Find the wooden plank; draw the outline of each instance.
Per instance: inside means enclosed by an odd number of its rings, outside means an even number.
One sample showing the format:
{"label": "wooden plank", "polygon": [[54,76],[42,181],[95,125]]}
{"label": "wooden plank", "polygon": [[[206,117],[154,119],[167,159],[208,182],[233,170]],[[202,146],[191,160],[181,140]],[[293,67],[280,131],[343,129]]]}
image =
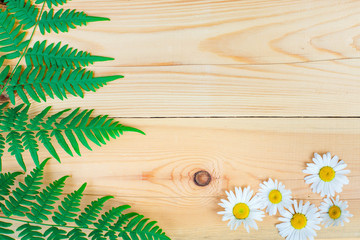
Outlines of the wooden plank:
{"label": "wooden plank", "polygon": [[114,57],[117,61],[97,63],[93,68],[98,76],[105,74],[124,74],[126,78],[113,83],[94,94],[88,93],[84,99],[70,97],[69,101],[62,102],[57,100],[35,106],[40,108],[52,104],[58,109],[77,106],[96,108],[98,112],[117,117],[170,117],[247,116],[359,116],[360,110],[359,85],[359,27],[355,23],[359,16],[360,2],[331,0],[325,2],[320,0],[282,1],[249,0],[243,1],[178,1],[166,0],[156,1],[140,0],[136,1],[114,0],[103,1],[87,0],[77,0],[68,2],[67,7],[82,10],[91,15],[111,17],[112,21],[93,23],[65,34],[53,34],[42,36],[37,32],[33,41],[47,38],[49,42],[56,42],[60,40],[77,48],[90,51],[94,54]]}
{"label": "wooden plank", "polygon": [[[129,1],[125,0],[109,0],[105,1],[87,0],[76,0],[68,3],[67,7],[83,10],[90,15],[102,16],[111,18],[111,22],[92,23],[85,27],[61,36],[66,43],[101,54],[112,56],[117,59],[111,66],[140,66],[198,64],[264,64],[317,61],[333,59],[359,58],[359,27],[357,23],[360,16],[360,2],[348,0],[343,1],[335,0],[324,1],[320,0],[283,0],[279,1],[251,0],[240,1],[232,0],[221,1],[211,0],[202,1],[146,0]],[[45,36],[52,41],[59,41],[59,35]],[[107,63],[100,66],[110,66]]]}
{"label": "wooden plank", "polygon": [[96,68],[96,75],[100,76],[108,74],[124,74],[125,78],[111,83],[94,93],[86,93],[84,99],[70,96],[68,101],[52,100],[45,103],[34,105],[37,112],[51,104],[58,110],[70,107],[96,108],[97,113],[106,114],[115,117],[191,117],[228,116],[360,116],[360,81],[357,73],[360,66],[359,61],[353,60],[340,62],[328,62],[251,66],[197,66],[143,67]]}
{"label": "wooden plank", "polygon": [[[61,150],[62,162],[61,166],[53,159],[46,168],[46,181],[49,182],[64,175],[71,175],[68,192],[78,187],[84,182],[88,182],[87,198],[92,199],[99,196],[111,194],[115,196],[114,204],[130,203],[138,211],[149,217],[157,220],[173,239],[270,239],[280,239],[274,226],[277,221],[275,217],[267,217],[259,225],[260,231],[252,231],[248,235],[244,229],[232,232],[215,212],[222,210],[217,204],[224,195],[224,191],[232,189],[236,186],[250,186],[256,190],[259,183],[269,177],[278,179],[294,192],[292,196],[319,204],[320,196],[311,192],[309,187],[304,183],[302,170],[311,159],[314,152],[323,153],[329,151],[336,154],[348,164],[350,184],[345,186],[341,198],[349,202],[349,209],[354,215],[350,223],[341,228],[333,228],[320,230],[318,239],[354,239],[359,237],[360,211],[360,164],[359,160],[360,150],[360,119],[264,119],[255,118],[251,119],[122,119],[123,124],[131,124],[145,131],[147,136],[129,133],[101,148],[97,147],[91,152],[82,147],[82,157],[69,158]],[[193,174],[200,170],[207,170],[212,176],[212,182],[206,187],[199,187],[193,183]],[[6,155],[4,161],[5,170],[20,170],[13,158]],[[41,159],[49,156],[41,148]],[[31,163],[27,155],[26,162]]]}

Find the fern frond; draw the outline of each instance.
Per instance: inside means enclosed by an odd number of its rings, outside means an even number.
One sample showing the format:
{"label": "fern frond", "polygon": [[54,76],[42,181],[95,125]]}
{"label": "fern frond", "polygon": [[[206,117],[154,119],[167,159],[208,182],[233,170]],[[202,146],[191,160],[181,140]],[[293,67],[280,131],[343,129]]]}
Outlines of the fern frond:
{"label": "fern frond", "polygon": [[139,214],[137,214],[134,218],[130,220],[126,226],[124,227],[124,231],[121,232],[119,236],[125,239],[144,239],[165,240],[170,240],[170,239],[162,230],[162,229],[157,226],[153,226],[156,224],[156,221],[152,221],[148,222],[149,220],[148,218],[144,218],[144,216]]}
{"label": "fern frond", "polygon": [[[109,231],[109,228],[117,218],[121,215],[123,210],[130,208],[131,207],[127,205],[123,205],[116,208],[113,208],[107,212],[101,215],[97,223],[93,223],[96,228],[96,229],[92,231],[89,235],[89,236],[94,238],[92,239],[106,239],[106,234],[112,236],[117,234],[113,233],[115,234],[106,233]],[[110,230],[110,232],[114,232],[112,231]]]}
{"label": "fern frond", "polygon": [[27,66],[45,66],[48,68],[52,67],[65,68],[78,68],[85,67],[96,62],[102,61],[106,61],[115,60],[112,58],[105,57],[99,56],[95,56],[85,51],[80,51],[71,47],[67,45],[61,46],[61,42],[57,43],[56,45],[53,43],[47,46],[45,41],[39,42],[39,41],[34,44],[33,48],[29,48],[25,56]]}
{"label": "fern frond", "polygon": [[97,223],[94,223],[94,226],[98,229],[104,230],[108,229],[117,218],[121,215],[123,211],[130,208],[130,206],[128,205],[124,205],[116,208],[113,208],[107,212],[100,216],[100,218]]}
{"label": "fern frond", "polygon": [[45,117],[50,109],[49,107],[45,109],[32,119],[29,119],[27,112],[31,106],[22,104],[13,108],[8,108],[4,110],[0,111],[0,134],[3,138],[0,137],[0,151],[3,146],[1,139],[6,139],[10,146],[9,152],[14,155],[20,166],[26,171],[26,167],[22,155],[25,150],[29,151],[36,165],[39,165],[38,154],[38,141],[41,142],[53,157],[60,161],[60,159],[52,143],[52,137],[54,136],[59,145],[70,155],[73,155],[72,148],[80,156],[80,143],[91,150],[88,140],[100,146],[113,138],[115,139],[127,131],[145,134],[143,132],[135,128],[125,126],[107,116],[98,116],[94,118],[90,118],[92,110],[88,110],[80,111],[76,109],[62,119],[60,119],[69,109],[64,110],[55,114]]}
{"label": "fern frond", "polygon": [[71,240],[87,240],[86,236],[88,235],[86,234],[82,231],[82,230],[78,228],[74,228],[74,229],[70,231],[67,235],[68,239]]}
{"label": "fern frond", "polygon": [[79,206],[80,206],[80,202],[83,195],[82,193],[85,190],[86,184],[85,182],[79,189],[68,195],[67,196],[61,203],[58,208],[59,211],[54,213],[54,215],[51,219],[57,224],[62,226],[67,224],[65,223],[68,222],[73,222],[75,221],[74,217],[78,216],[77,215],[76,213],[80,211]]}
{"label": "fern frond", "polygon": [[0,173],[0,200],[4,200],[5,199],[4,196],[8,196],[10,192],[10,188],[14,185],[15,178],[21,174],[23,174],[20,172],[15,172],[11,173]]}
{"label": "fern frond", "polygon": [[76,224],[80,227],[88,227],[88,225],[93,224],[96,220],[105,202],[114,197],[110,196],[106,196],[101,198],[100,198],[95,201],[93,201],[89,204],[75,221]]}
{"label": "fern frond", "polygon": [[116,223],[112,226],[109,228],[115,232],[117,232],[121,231],[128,222],[134,217],[140,215],[138,214],[133,212],[129,212],[131,213],[124,214],[119,217]]}
{"label": "fern frond", "polygon": [[34,3],[39,4],[41,4],[45,2],[46,2],[46,3],[48,7],[48,8],[52,8],[53,5],[56,6],[62,5],[66,3],[67,3],[68,0],[38,0]]}
{"label": "fern frond", "polygon": [[44,236],[47,236],[47,240],[55,240],[68,239],[67,234],[68,233],[64,230],[60,229],[56,227],[51,227],[44,232]]}
{"label": "fern frond", "polygon": [[23,217],[29,210],[28,206],[32,205],[31,201],[34,200],[40,188],[39,185],[41,185],[41,181],[43,177],[43,170],[45,165],[48,160],[44,160],[42,164],[37,168],[36,168],[28,175],[24,178],[25,183],[20,183],[18,188],[12,191],[11,195],[9,196],[8,200],[5,200],[5,205],[7,206],[2,205],[0,206],[3,213],[7,216],[15,215]]}
{"label": "fern frond", "polygon": [[35,26],[37,18],[39,11],[36,7],[36,6],[32,5],[30,0],[5,0],[6,5],[9,12],[13,14],[13,15],[19,22],[19,23],[23,25],[23,29],[26,30],[34,26]]}
{"label": "fern frond", "polygon": [[15,232],[9,228],[12,226],[12,223],[8,223],[6,222],[0,221],[0,239],[5,240],[15,240],[14,238],[7,236],[12,234]]}
{"label": "fern frond", "polygon": [[[159,227],[155,226],[156,222],[152,221],[137,213],[122,213],[131,206],[127,205],[112,207],[109,211],[103,212],[104,203],[113,196],[106,196],[93,201],[81,212],[79,208],[83,192],[86,186],[86,182],[79,189],[68,195],[59,203],[62,190],[67,176],[61,178],[44,187],[42,181],[43,169],[47,161],[46,159],[40,166],[36,168],[25,177],[24,182],[19,182],[19,187],[10,193],[8,200],[5,200],[5,205],[0,204],[1,209],[6,216],[0,216],[0,239],[9,240],[15,234],[22,240],[38,239],[57,240],[65,239],[74,240],[84,240],[88,239],[97,240],[104,240],[108,239],[113,240],[121,238],[128,240],[170,240]],[[0,184],[4,183],[9,186],[13,185],[12,181],[19,173],[0,174]],[[22,222],[22,225],[16,229],[14,234],[12,223],[7,223],[5,220]],[[52,213],[55,206],[58,206],[58,212]],[[15,215],[24,217],[20,219],[12,217]],[[18,214],[20,210],[27,215]],[[0,192],[0,197],[7,197]]]}
{"label": "fern frond", "polygon": [[54,208],[52,205],[56,203],[55,202],[59,200],[58,196],[60,196],[62,192],[65,182],[66,178],[69,176],[65,176],[55,181],[45,188],[36,198],[37,203],[33,203],[30,210],[32,212],[25,215],[31,220],[35,222],[42,222],[48,220],[47,214],[48,216]]}
{"label": "fern frond", "polygon": [[16,231],[19,232],[19,236],[21,240],[44,240],[44,238],[42,238],[43,234],[38,230],[42,230],[40,226],[31,225],[28,223],[26,223],[17,228]]}
{"label": "fern frond", "polygon": [[28,44],[29,41],[24,41],[25,33],[21,31],[21,25],[15,26],[15,18],[6,10],[0,12],[0,52],[7,53],[3,56],[8,59],[13,59],[21,56],[22,52]]}
{"label": "fern frond", "polygon": [[[4,85],[10,73],[10,66],[8,65],[6,65],[2,71],[0,73],[0,85]],[[5,56],[1,56],[0,59],[0,67],[2,67],[5,59],[6,59]]]}
{"label": "fern frond", "polygon": [[68,10],[60,9],[55,12],[51,8],[49,12],[45,11],[44,12],[39,21],[39,28],[41,33],[45,35],[45,31],[49,33],[53,31],[53,32],[57,33],[62,32],[68,32],[70,28],[74,29],[77,26],[88,25],[86,24],[90,22],[105,21],[109,21],[109,18],[89,16],[83,12],[78,12],[75,10],[66,9]]}
{"label": "fern frond", "polygon": [[12,103],[15,104],[15,98],[16,92],[26,104],[30,104],[29,99],[30,98],[37,102],[46,101],[46,94],[52,98],[56,97],[62,100],[67,97],[67,92],[74,96],[84,97],[84,91],[91,91],[95,92],[96,90],[110,82],[123,77],[124,76],[119,75],[100,77],[94,77],[94,72],[79,68],[75,69],[68,68],[63,70],[55,67],[48,68],[39,66],[37,67],[28,67],[23,70],[21,67],[17,68],[7,85],[6,91]]}

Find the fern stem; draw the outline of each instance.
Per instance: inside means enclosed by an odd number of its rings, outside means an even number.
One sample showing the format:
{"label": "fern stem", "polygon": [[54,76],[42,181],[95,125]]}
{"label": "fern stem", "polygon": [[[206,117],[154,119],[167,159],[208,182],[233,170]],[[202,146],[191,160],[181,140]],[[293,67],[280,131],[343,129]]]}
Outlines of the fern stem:
{"label": "fern stem", "polygon": [[0,96],[3,93],[7,86],[8,82],[10,82],[10,80],[15,72],[15,71],[18,67],[22,59],[25,55],[29,47],[31,41],[34,35],[36,28],[37,27],[41,17],[44,10],[45,4],[45,0],[44,2],[41,9],[40,13],[36,21],[36,23],[32,32],[28,43],[25,49],[19,59],[17,63],[11,73],[10,76],[6,82],[5,82],[3,87],[0,92]]}
{"label": "fern stem", "polygon": [[13,221],[26,223],[30,224],[34,224],[44,226],[54,227],[65,228],[77,229],[94,230],[98,230],[95,228],[80,227],[74,226],[64,226],[55,224],[51,224],[41,223],[31,221],[16,219],[8,217],[0,216],[0,219],[4,219]]}

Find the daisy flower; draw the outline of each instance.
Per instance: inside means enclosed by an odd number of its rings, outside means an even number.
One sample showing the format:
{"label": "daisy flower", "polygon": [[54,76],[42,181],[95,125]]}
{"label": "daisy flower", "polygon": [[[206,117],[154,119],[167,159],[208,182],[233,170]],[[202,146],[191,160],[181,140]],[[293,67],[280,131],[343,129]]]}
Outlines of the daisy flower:
{"label": "daisy flower", "polygon": [[320,213],[317,208],[314,204],[310,204],[310,202],[303,203],[303,201],[299,201],[299,205],[295,199],[293,206],[287,210],[283,211],[281,215],[283,216],[278,219],[282,222],[276,225],[280,235],[288,240],[300,240],[313,239],[316,235],[316,230],[320,230],[320,226],[318,226],[321,222]]}
{"label": "daisy flower", "polygon": [[275,215],[279,210],[280,214],[284,209],[285,208],[290,208],[292,204],[291,195],[291,191],[284,188],[286,187],[282,184],[282,183],[277,180],[273,181],[274,180],[270,179],[267,181],[262,182],[264,183],[260,183],[260,187],[259,191],[257,195],[260,199],[260,200],[263,204],[262,209],[266,207],[266,211],[271,217],[271,215]]}
{"label": "daisy flower", "polygon": [[306,168],[303,172],[310,175],[306,176],[305,180],[307,184],[311,184],[312,191],[316,193],[320,193],[322,197],[327,196],[334,196],[335,192],[340,193],[344,184],[348,184],[349,182],[348,178],[344,175],[350,173],[350,170],[345,170],[347,164],[345,164],[343,160],[338,161],[340,160],[336,155],[331,158],[331,154],[328,152],[321,157],[320,155],[316,153],[314,154],[313,163],[308,163]]}
{"label": "daisy flower", "polygon": [[255,221],[261,221],[264,216],[264,212],[260,210],[261,204],[257,196],[253,196],[253,191],[249,188],[251,187],[247,187],[242,190],[241,188],[235,188],[235,195],[233,191],[226,192],[228,200],[221,199],[221,203],[218,204],[225,209],[217,213],[223,215],[222,220],[225,221],[230,220],[227,225],[230,226],[231,230],[235,230],[243,223],[248,233],[249,231],[249,227],[255,228],[256,230],[258,229],[257,225]]}
{"label": "daisy flower", "polygon": [[352,217],[353,215],[348,212],[350,211],[346,210],[348,207],[347,201],[341,201],[339,200],[339,196],[337,196],[336,199],[332,198],[325,198],[321,204],[322,205],[318,208],[320,209],[321,217],[323,219],[323,223],[326,227],[333,226],[344,225],[344,222],[349,222],[349,221],[348,217]]}

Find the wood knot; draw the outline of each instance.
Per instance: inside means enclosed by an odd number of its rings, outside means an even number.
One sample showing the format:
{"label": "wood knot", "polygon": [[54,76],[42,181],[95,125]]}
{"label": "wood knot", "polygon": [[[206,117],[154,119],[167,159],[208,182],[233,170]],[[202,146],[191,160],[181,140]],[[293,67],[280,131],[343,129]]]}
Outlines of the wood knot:
{"label": "wood knot", "polygon": [[211,177],[210,173],[204,170],[203,170],[196,172],[194,175],[194,183],[199,186],[204,187],[202,186],[207,186],[211,181]]}

